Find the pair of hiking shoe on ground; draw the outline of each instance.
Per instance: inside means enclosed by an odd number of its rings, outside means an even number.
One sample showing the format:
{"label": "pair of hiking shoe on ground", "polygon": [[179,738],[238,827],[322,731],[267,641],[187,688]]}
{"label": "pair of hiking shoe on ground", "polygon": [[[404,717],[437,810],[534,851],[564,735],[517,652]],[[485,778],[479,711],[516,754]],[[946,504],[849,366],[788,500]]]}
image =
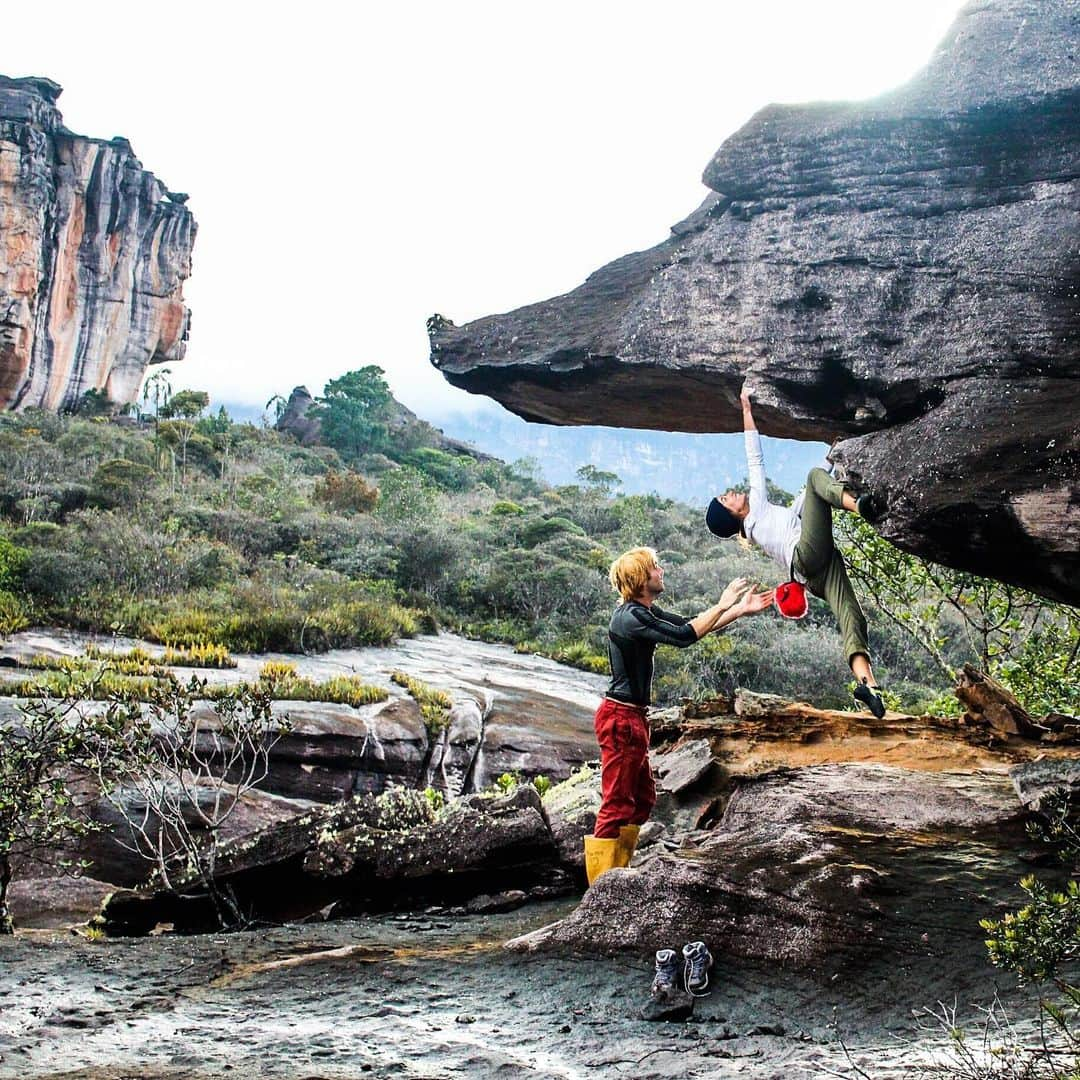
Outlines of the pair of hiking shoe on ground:
{"label": "pair of hiking shoe on ground", "polygon": [[692,997],[702,997],[710,993],[709,978],[713,962],[713,957],[704,942],[697,941],[684,944],[680,956],[674,949],[661,949],[655,953],[655,973],[650,992],[654,999],[670,998],[683,991]]}

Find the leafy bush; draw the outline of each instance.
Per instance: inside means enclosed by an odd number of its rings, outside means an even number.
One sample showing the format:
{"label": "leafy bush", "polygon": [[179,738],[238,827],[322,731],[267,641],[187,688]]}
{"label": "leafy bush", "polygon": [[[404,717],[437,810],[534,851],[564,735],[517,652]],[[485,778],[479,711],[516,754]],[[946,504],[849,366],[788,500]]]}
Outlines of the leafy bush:
{"label": "leafy bush", "polygon": [[30,623],[30,610],[21,598],[8,591],[0,589],[0,636],[10,635],[26,628]]}
{"label": "leafy bush", "polygon": [[330,471],[316,482],[313,492],[315,501],[330,509],[345,513],[364,513],[373,510],[379,500],[379,489],[359,474],[351,471],[343,473]]}
{"label": "leafy bush", "polygon": [[91,495],[96,504],[107,509],[133,505],[150,495],[156,475],[154,470],[147,465],[120,458],[107,461],[99,466],[91,481]]}
{"label": "leafy bush", "polygon": [[453,454],[431,447],[424,447],[412,451],[403,458],[404,462],[416,468],[425,475],[442,490],[458,492],[467,490],[475,484],[472,466],[472,459]]}
{"label": "leafy bush", "polygon": [[585,535],[584,530],[577,524],[565,517],[556,515],[551,517],[537,519],[528,523],[522,531],[521,536],[521,545],[526,548],[532,548],[543,542],[565,533],[569,533],[581,536]]}

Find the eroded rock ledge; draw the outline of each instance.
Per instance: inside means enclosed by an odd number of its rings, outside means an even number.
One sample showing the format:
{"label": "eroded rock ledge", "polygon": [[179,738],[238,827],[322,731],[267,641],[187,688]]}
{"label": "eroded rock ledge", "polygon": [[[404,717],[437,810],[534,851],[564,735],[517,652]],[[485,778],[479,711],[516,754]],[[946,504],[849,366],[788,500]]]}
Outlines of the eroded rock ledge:
{"label": "eroded rock ledge", "polygon": [[457,327],[438,316],[431,320],[432,361],[455,386],[490,395],[529,420],[709,432],[738,430],[737,392],[745,377],[756,390],[761,430],[777,436],[840,442],[833,457],[852,478],[886,494],[889,511],[879,530],[900,547],[941,562],[1028,587],[1048,597],[1080,604],[1080,259],[1074,239],[1080,234],[1080,70],[1076,50],[1080,13],[1075,0],[981,0],[966,6],[925,70],[902,89],[865,103],[767,107],[723,144],[703,176],[712,193],[660,246],[611,262],[564,296]]}
{"label": "eroded rock ledge", "polygon": [[[654,759],[661,793],[654,818],[644,829],[634,867],[605,874],[569,917],[510,944],[520,950],[652,949],[701,937],[729,955],[832,972],[877,954],[935,953],[952,963],[980,947],[979,919],[1016,900],[1016,883],[1033,857],[1024,822],[1046,792],[1062,783],[1080,792],[1079,724],[1065,721],[1052,740],[996,730],[981,716],[954,720],[889,713],[883,721],[740,691],[735,700],[658,713],[654,730]],[[592,831],[599,799],[599,773],[584,768],[540,798],[533,786],[521,785],[508,795],[477,793],[439,809],[404,789],[319,808],[224,846],[217,863],[218,883],[231,889],[241,909],[258,919],[308,918],[324,907],[333,915],[402,908],[510,906],[580,888],[582,835]],[[189,876],[179,897],[147,887],[116,892],[103,908],[103,926],[113,934],[144,933],[163,921],[185,929],[212,928],[214,915],[199,881]]]}
{"label": "eroded rock ledge", "polygon": [[161,181],[144,169],[125,138],[106,140],[79,136],[66,129],[55,103],[62,89],[49,79],[0,77],[0,408],[39,406],[52,409],[71,407],[89,390],[102,390],[116,404],[133,401],[148,364],[183,360],[191,315],[182,299],[182,282],[189,276],[196,226],[183,194],[169,192]]}

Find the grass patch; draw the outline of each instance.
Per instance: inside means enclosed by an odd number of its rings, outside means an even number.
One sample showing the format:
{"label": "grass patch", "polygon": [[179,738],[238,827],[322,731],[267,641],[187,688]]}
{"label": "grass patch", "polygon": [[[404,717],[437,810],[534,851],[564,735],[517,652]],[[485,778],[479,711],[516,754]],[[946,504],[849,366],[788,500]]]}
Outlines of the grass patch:
{"label": "grass patch", "polygon": [[[130,700],[145,700],[153,688],[176,677],[165,671],[160,677],[131,675],[93,668],[93,663],[79,658],[60,658],[76,665],[80,662],[92,666],[90,671],[74,666],[69,670],[45,670],[35,677],[0,680],[0,696],[29,697],[46,693],[58,697],[79,697],[88,700],[104,700],[117,695]],[[260,677],[254,688],[269,691],[274,698],[280,700],[327,702],[355,707],[385,701],[389,695],[385,689],[363,683],[357,676],[336,676],[322,682],[296,676],[294,665],[278,664],[277,668],[292,668],[292,677],[264,680]],[[236,695],[238,684],[206,687],[205,698],[212,701]],[[253,688],[247,683],[241,683],[238,688]]]}
{"label": "grass patch", "polygon": [[79,698],[86,700],[104,700],[114,697],[121,697],[128,700],[145,700],[153,689],[161,684],[164,679],[160,678],[126,675],[105,670],[98,674],[76,671],[47,670],[38,676],[0,681],[0,695],[15,697],[35,697],[44,693],[52,697]]}
{"label": "grass patch", "polygon": [[394,671],[390,679],[396,684],[403,687],[417,702],[429,736],[434,737],[449,727],[452,702],[451,696],[444,691],[437,690],[423,682],[400,671]]}
{"label": "grass patch", "polygon": [[166,648],[162,661],[165,665],[207,669],[232,669],[237,667],[237,662],[223,645],[211,643],[196,643],[185,649],[169,647]]}
{"label": "grass patch", "polygon": [[525,640],[514,643],[514,650],[519,653],[540,655],[571,667],[597,674],[605,675],[609,673],[609,660],[607,656],[596,652],[587,642],[575,641],[550,645],[535,641]]}
{"label": "grass patch", "polygon": [[327,702],[357,707],[386,700],[389,695],[385,689],[363,683],[359,677],[350,675],[336,676],[322,682],[317,682],[297,674],[296,665],[290,662],[270,661],[261,666],[258,682],[259,688],[268,692],[276,699]]}

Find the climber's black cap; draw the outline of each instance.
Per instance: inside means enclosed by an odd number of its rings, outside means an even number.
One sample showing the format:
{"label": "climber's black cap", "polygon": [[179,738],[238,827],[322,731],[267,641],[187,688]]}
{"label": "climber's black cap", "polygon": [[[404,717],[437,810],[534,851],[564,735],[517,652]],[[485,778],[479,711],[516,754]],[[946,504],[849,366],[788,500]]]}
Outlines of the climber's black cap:
{"label": "climber's black cap", "polygon": [[728,538],[740,531],[742,524],[738,518],[715,498],[713,498],[707,510],[706,517],[706,524],[710,531],[719,537]]}

